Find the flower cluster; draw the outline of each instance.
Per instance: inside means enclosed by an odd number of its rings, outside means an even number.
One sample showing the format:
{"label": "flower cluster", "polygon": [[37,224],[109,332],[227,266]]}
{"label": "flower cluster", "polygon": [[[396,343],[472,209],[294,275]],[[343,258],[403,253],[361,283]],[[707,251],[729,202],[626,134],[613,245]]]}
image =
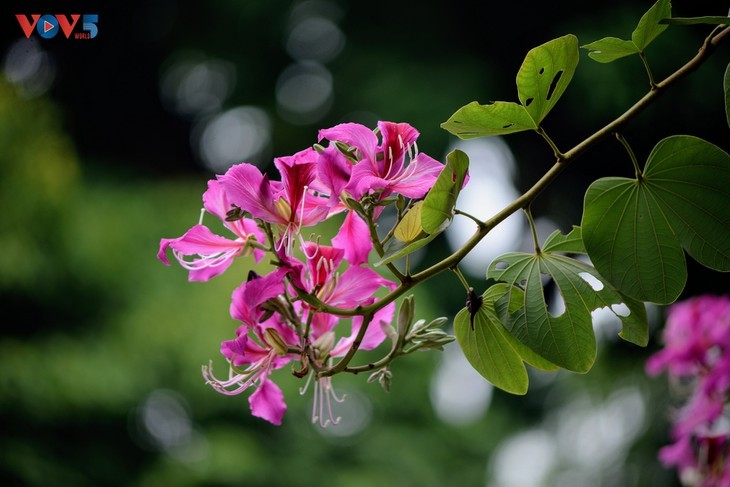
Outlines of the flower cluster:
{"label": "flower cluster", "polygon": [[[358,350],[373,350],[394,333],[390,324],[396,311],[393,303],[379,305],[376,293],[392,291],[397,285],[366,266],[375,240],[376,221],[392,197],[421,199],[435,183],[444,165],[417,150],[418,132],[408,124],[380,122],[376,131],[355,123],[342,124],[319,132],[319,144],[288,157],[276,158],[274,162],[282,180],[271,180],[255,166],[242,162],[210,182],[203,198],[205,212],[217,217],[236,238],[219,237],[200,221],[179,238],[161,240],[158,258],[169,266],[168,248],[187,271],[191,281],[206,281],[226,271],[237,256],[252,256],[258,264],[268,252],[275,265],[265,276],[250,272],[247,279],[233,292],[230,314],[239,324],[234,338],[221,343],[221,351],[230,365],[226,377],[214,376],[212,364],[203,367],[204,380],[221,394],[234,395],[255,387],[249,399],[252,414],[279,425],[286,409],[282,391],[270,378],[271,372],[293,362],[294,375],[315,380],[313,420],[324,426],[337,420],[332,411],[332,400],[341,401],[331,386],[332,358],[350,358]],[[347,213],[338,233],[327,246],[321,236],[305,238],[304,230],[340,213]],[[340,332],[340,323],[350,317],[350,334]],[[375,370],[386,377],[388,370]]]}
{"label": "flower cluster", "polygon": [[703,296],[674,305],[671,309],[664,333],[665,348],[650,358],[646,365],[647,372],[652,376],[666,370],[672,378],[691,387],[691,395],[686,405],[678,412],[672,431],[673,443],[661,449],[659,456],[665,465],[677,467],[683,482],[688,485],[707,487],[721,486],[730,487],[730,463],[727,458],[730,453],[730,410],[727,405],[730,398],[730,297]]}

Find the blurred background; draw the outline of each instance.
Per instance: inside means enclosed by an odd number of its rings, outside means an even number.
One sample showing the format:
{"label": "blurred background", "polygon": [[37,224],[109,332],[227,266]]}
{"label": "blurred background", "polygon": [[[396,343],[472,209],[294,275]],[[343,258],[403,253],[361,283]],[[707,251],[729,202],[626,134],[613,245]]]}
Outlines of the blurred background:
{"label": "blurred background", "polygon": [[[290,405],[281,428],[249,416],[247,396],[223,397],[203,383],[199,367],[210,359],[222,370],[219,342],[232,338],[237,324],[228,315],[229,297],[249,265],[242,258],[224,275],[206,283],[188,283],[184,269],[165,266],[155,259],[160,237],[177,237],[197,221],[207,180],[241,160],[271,171],[273,157],[294,153],[316,142],[317,130],[350,120],[374,126],[377,120],[406,121],[420,130],[419,149],[440,160],[455,146],[470,154],[472,179],[458,206],[486,218],[528,187],[553,163],[550,149],[533,133],[461,143],[438,127],[458,108],[473,100],[516,100],[515,75],[528,49],[571,32],[584,44],[608,35],[627,38],[651,2],[483,2],[374,2],[223,0],[130,2],[3,2],[0,36],[0,291],[0,481],[1,485],[430,486],[676,486],[675,476],[656,461],[656,450],[667,441],[672,402],[665,379],[648,380],[642,369],[647,356],[657,350],[665,309],[651,307],[652,339],[646,350],[618,340],[618,324],[596,312],[599,357],[587,375],[531,373],[531,389],[524,398],[496,391],[470,368],[456,347],[397,360],[390,394],[361,377],[336,377],[335,386],[349,397],[337,410],[342,424],[324,430],[310,424],[311,393],[299,396],[301,382],[282,369],[276,376]],[[629,125],[625,134],[642,162],[658,139],[674,134],[695,134],[729,150],[721,82],[730,49],[726,44],[703,66]],[[626,109],[648,89],[643,66],[635,56],[602,66],[583,54],[572,84],[544,124],[559,148],[568,149]],[[618,143],[609,140],[580,158],[532,207],[544,234],[579,223],[583,192],[595,177],[633,175],[631,163]],[[86,40],[24,36],[14,14],[98,14],[98,36]],[[657,78],[662,79],[696,52],[709,27],[671,27],[646,52]],[[501,252],[529,247],[527,224],[519,214],[502,224],[463,265],[476,289],[490,260]],[[454,316],[466,298],[454,277],[445,274],[417,290],[418,317]],[[728,291],[727,277],[691,264],[684,297]],[[445,255],[473,229],[459,220],[419,258],[422,266]],[[675,0],[676,16],[725,15],[725,2]]]}

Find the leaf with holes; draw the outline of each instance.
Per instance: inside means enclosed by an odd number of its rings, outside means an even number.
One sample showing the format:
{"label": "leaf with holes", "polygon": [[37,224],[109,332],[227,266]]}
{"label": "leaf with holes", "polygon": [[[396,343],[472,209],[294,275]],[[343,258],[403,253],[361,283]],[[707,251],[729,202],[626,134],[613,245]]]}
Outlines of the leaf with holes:
{"label": "leaf with holes", "polygon": [[635,45],[640,51],[644,51],[647,46],[669,26],[660,22],[664,19],[671,17],[671,2],[668,0],[658,0],[642,17],[632,35],[632,40]]}
{"label": "leaf with holes", "polygon": [[447,121],[441,124],[442,128],[463,139],[467,139],[486,136],[503,135],[528,130],[535,130],[537,126],[524,107],[516,103],[500,101],[488,104],[482,105],[474,101],[456,111]]}
{"label": "leaf with holes", "polygon": [[[622,321],[622,330],[619,335],[624,339],[643,347],[648,342],[648,331],[646,313],[643,304],[624,296],[612,286],[591,266],[580,261],[560,255],[543,251],[538,254],[509,253],[496,258],[489,268],[487,277],[522,286],[524,290],[518,311],[510,314],[504,325],[514,337],[546,360],[566,369],[578,372],[586,372],[591,368],[596,354],[596,345],[592,324],[591,312],[600,308],[608,307]],[[556,285],[566,309],[557,316],[549,312],[542,280],[544,276],[549,276]],[[500,264],[507,264],[505,269],[498,268]]]}
{"label": "leaf with holes", "polygon": [[692,257],[705,266],[722,271],[730,271],[730,156],[719,148],[701,139],[689,136],[673,136],[659,142],[650,155],[640,180],[623,178],[604,178],[592,183],[585,196],[582,224],[583,240],[589,256],[598,271],[624,293],[636,299],[664,304],[675,301],[684,288],[687,276],[683,246]]}
{"label": "leaf with holes", "polygon": [[567,35],[548,42],[529,51],[517,74],[517,84],[519,100],[526,109],[537,126],[557,102],[567,88],[573,76],[579,60],[578,47],[578,39],[573,35]]}
{"label": "leaf with holes", "polygon": [[660,21],[659,24],[682,25],[708,24],[713,25],[730,25],[730,17],[724,16],[702,16],[704,17],[672,18],[665,18]]}
{"label": "leaf with holes", "polygon": [[447,220],[451,220],[458,195],[464,184],[469,165],[468,155],[459,150],[455,150],[447,155],[447,162],[433,186],[424,199],[421,214],[421,224],[424,231],[432,233]]}
{"label": "leaf with holes", "polygon": [[633,42],[613,37],[607,37],[591,43],[581,46],[581,48],[589,50],[588,56],[600,63],[608,63],[623,57],[639,53],[639,50]]}
{"label": "leaf with holes", "polygon": [[[500,311],[505,312],[510,302],[518,303],[522,291],[515,287],[509,287],[504,284],[498,284],[489,288],[482,296],[482,304],[476,312],[472,326],[468,309],[464,308],[456,316],[454,322],[454,332],[461,349],[472,367],[495,386],[514,394],[526,394],[528,387],[528,377],[523,361],[534,362],[548,371],[556,367],[536,355],[512,337],[502,324],[499,317]],[[505,299],[509,288],[515,299]],[[523,357],[523,352],[527,357]]]}

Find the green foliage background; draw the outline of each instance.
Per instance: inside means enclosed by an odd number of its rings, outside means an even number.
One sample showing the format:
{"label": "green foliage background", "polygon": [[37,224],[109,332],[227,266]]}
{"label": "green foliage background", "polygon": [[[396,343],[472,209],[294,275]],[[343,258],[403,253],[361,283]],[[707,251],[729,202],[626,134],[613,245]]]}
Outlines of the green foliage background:
{"label": "green foliage background", "polygon": [[[421,149],[439,158],[452,138],[438,126],[457,108],[472,100],[514,99],[514,74],[529,48],[571,32],[584,43],[610,35],[627,36],[648,4],[637,2],[590,6],[563,1],[532,7],[503,4],[491,6],[450,2],[424,8],[422,4],[337,3],[348,45],[331,65],[336,95],[333,107],[318,124],[295,126],[277,117],[273,89],[279,70],[290,62],[281,46],[292,2],[245,2],[222,0],[212,3],[157,3],[158,10],[137,3],[102,7],[99,44],[86,47],[49,41],[48,48],[58,63],[58,77],[49,93],[27,100],[6,80],[0,82],[0,293],[3,326],[0,344],[0,475],[3,485],[243,485],[248,486],[493,485],[492,458],[504,439],[531,428],[550,428],[555,419],[582,401],[597,410],[618,390],[638,390],[646,403],[644,426],[622,457],[590,476],[591,485],[671,485],[675,478],[655,461],[656,449],[667,440],[668,399],[665,384],[643,378],[643,361],[655,349],[663,310],[655,308],[649,350],[612,340],[600,342],[596,366],[586,375],[557,374],[555,381],[537,373],[525,398],[496,392],[487,413],[474,424],[454,427],[438,420],[429,398],[429,384],[442,356],[437,352],[412,356],[395,364],[391,394],[359,377],[337,377],[336,386],[358,390],[372,400],[371,424],[360,433],[346,438],[322,435],[309,424],[310,395],[298,395],[299,382],[282,370],[278,376],[290,407],[280,429],[249,416],[246,397],[222,397],[203,384],[199,366],[218,355],[219,341],[231,338],[235,325],[228,315],[229,295],[246,271],[244,261],[207,284],[188,283],[183,269],[165,267],[154,258],[160,237],[176,237],[197,220],[201,196],[211,172],[200,169],[188,146],[189,121],[179,120],[161,108],[157,92],[163,63],[174,52],[191,48],[232,61],[244,74],[228,104],[257,103],[274,118],[272,149],[276,155],[291,153],[315,142],[317,128],[337,124],[345,114],[366,110],[385,120],[409,121],[421,131]],[[559,147],[571,146],[627,108],[647,87],[640,60],[632,58],[606,65],[590,62],[584,52],[573,82],[544,123]],[[722,101],[722,77],[729,54],[725,45],[709,63],[630,125],[626,135],[644,158],[658,139],[678,132],[700,136],[728,150]],[[632,167],[620,146],[607,143],[583,157],[532,208],[536,215],[548,215],[566,230],[579,221],[583,192],[596,176],[632,176]],[[178,399],[193,424],[193,440],[172,450],[155,443],[140,422],[140,409],[160,390]],[[695,53],[706,27],[673,27],[646,50],[659,78]],[[455,316],[465,297],[453,276],[442,276],[417,291],[417,317]],[[519,186],[527,188],[552,162],[551,150],[534,134],[516,134],[507,139],[519,164]],[[727,292],[727,278],[691,265],[684,297],[704,292]],[[149,17],[162,27],[167,15],[171,23],[160,39],[146,44],[136,40],[137,20]],[[674,2],[677,16],[722,14],[712,2]],[[549,477],[556,486],[561,474],[580,468],[566,461]],[[446,243],[437,239],[425,259],[446,255]],[[2,36],[7,45],[22,34],[12,22]],[[14,21],[11,15],[29,9],[18,1],[2,14]]]}

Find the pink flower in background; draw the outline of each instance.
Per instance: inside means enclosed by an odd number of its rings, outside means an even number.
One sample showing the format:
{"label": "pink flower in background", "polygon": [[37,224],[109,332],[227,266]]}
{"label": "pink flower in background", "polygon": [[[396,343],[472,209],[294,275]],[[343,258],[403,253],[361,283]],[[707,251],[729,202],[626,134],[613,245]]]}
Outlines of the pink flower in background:
{"label": "pink flower in background", "polygon": [[730,452],[730,419],[727,402],[730,397],[730,296],[702,296],[671,306],[664,334],[665,348],[647,360],[646,369],[651,376],[666,370],[670,376],[686,381],[691,380],[694,387],[691,396],[684,407],[677,413],[672,431],[673,444],[660,449],[659,457],[665,465],[676,467],[683,478],[700,479],[693,484],[707,487],[730,486],[730,462],[726,461]]}
{"label": "pink flower in background", "polygon": [[[237,236],[237,240],[231,240],[212,233],[209,228],[201,224],[195,225],[182,236],[174,239],[161,239],[159,251],[157,256],[165,265],[170,265],[166,255],[166,251],[168,247],[173,249],[173,254],[183,267],[189,270],[189,281],[206,281],[224,272],[232,263],[234,258],[241,254],[247,255],[252,252],[257,263],[262,259],[264,252],[251,246],[249,239],[253,239],[262,245],[266,237],[253,220],[246,218],[236,221],[226,221],[226,214],[232,208],[229,200],[218,181],[213,180],[208,182],[208,189],[203,196],[205,210],[209,213],[218,217],[228,229]],[[197,256],[190,260],[184,259],[187,256]]]}

